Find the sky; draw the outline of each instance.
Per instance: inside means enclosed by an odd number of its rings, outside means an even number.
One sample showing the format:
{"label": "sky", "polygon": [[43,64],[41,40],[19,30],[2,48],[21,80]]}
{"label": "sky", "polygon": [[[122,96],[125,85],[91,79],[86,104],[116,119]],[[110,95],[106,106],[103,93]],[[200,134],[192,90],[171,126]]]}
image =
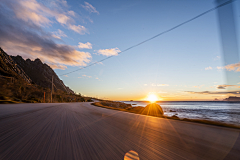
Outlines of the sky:
{"label": "sky", "polygon": [[[235,58],[230,58],[232,63],[224,63],[224,51],[217,11],[213,11],[161,36],[122,53],[126,49],[190,19],[216,6],[215,0],[203,0],[199,1],[187,0],[154,0],[150,1],[144,0],[123,0],[119,1],[105,0],[93,0],[89,1],[75,0],[0,0],[0,8],[0,46],[10,55],[20,55],[24,58],[33,60],[39,58],[45,63],[52,67],[67,86],[77,93],[88,96],[111,100],[145,100],[149,94],[154,94],[162,101],[184,101],[224,99],[229,96],[238,96],[240,91],[239,75],[240,69],[240,62]],[[240,2],[235,0],[232,4],[235,12],[236,31],[237,39],[239,36]],[[66,74],[93,63],[95,64],[84,69],[68,74]],[[234,75],[233,81],[227,81],[228,74]],[[95,63],[110,56],[112,57],[100,63]],[[231,30],[231,26],[226,26],[227,30]],[[234,52],[239,52],[239,48]],[[232,57],[230,53],[227,57]]]}

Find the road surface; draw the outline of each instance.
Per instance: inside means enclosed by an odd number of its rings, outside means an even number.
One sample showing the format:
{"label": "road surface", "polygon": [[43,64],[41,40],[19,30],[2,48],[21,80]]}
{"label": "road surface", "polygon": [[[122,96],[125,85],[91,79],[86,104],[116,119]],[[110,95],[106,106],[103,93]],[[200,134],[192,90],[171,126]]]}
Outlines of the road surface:
{"label": "road surface", "polygon": [[123,160],[124,154],[131,150],[137,152],[141,160],[176,159],[174,160],[188,159],[192,160],[197,159],[211,160],[230,159],[240,159],[240,130],[201,124],[159,118],[106,109],[93,106],[86,102],[80,103],[24,104],[14,104],[0,105],[0,160],[14,159],[28,159],[32,160],[43,159],[47,159],[70,160],[74,159],[91,160],[103,159],[104,160]]}

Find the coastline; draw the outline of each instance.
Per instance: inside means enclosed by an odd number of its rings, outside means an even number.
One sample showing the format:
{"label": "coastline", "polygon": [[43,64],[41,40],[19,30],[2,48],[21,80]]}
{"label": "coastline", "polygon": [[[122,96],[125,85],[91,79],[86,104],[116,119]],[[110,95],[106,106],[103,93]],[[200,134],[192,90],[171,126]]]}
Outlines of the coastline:
{"label": "coastline", "polygon": [[[176,116],[166,116],[162,115],[164,116],[153,116],[156,117],[162,118],[175,120],[187,122],[191,122],[203,124],[218,126],[223,127],[231,128],[240,129],[240,125],[236,125],[227,123],[220,122],[218,121],[214,121],[203,119],[194,119],[184,118],[180,118]],[[127,108],[126,109],[122,108],[110,107],[111,106],[102,105],[102,104],[98,102],[95,102],[90,104],[97,107],[100,107],[108,109],[116,110],[125,112],[129,112],[130,113],[143,115],[150,116],[150,115],[143,114],[131,109]],[[122,101],[121,103],[123,103]],[[133,106],[132,108],[134,108]]]}

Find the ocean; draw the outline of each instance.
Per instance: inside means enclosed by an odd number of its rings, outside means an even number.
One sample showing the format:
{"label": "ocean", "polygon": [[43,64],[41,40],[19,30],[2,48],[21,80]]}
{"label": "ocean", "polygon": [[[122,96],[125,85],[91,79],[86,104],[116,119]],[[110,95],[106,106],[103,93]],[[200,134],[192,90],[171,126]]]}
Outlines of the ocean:
{"label": "ocean", "polygon": [[[164,101],[160,102],[155,102],[161,106],[164,112],[164,115],[169,116],[177,115],[180,119],[186,118],[191,119],[202,119],[214,121],[222,122],[230,124],[240,125],[240,103],[238,102],[234,102],[208,101]],[[135,106],[140,106],[144,107],[149,104],[149,102],[139,101],[122,101],[122,102],[130,104],[134,107]]]}

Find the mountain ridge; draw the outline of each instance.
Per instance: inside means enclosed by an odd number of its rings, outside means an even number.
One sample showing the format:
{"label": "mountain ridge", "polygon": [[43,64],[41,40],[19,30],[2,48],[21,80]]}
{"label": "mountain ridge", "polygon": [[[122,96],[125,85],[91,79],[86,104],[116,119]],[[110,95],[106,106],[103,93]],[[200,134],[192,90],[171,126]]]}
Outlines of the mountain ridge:
{"label": "mountain ridge", "polygon": [[0,75],[3,76],[9,77],[13,77],[17,80],[21,79],[28,83],[29,84],[36,84],[44,88],[51,88],[52,86],[52,76],[53,78],[53,88],[55,91],[59,89],[60,90],[69,93],[74,94],[74,91],[73,91],[63,83],[51,67],[44,63],[38,58],[33,61],[29,59],[24,60],[21,56],[17,55],[18,56],[9,56],[0,46]]}

